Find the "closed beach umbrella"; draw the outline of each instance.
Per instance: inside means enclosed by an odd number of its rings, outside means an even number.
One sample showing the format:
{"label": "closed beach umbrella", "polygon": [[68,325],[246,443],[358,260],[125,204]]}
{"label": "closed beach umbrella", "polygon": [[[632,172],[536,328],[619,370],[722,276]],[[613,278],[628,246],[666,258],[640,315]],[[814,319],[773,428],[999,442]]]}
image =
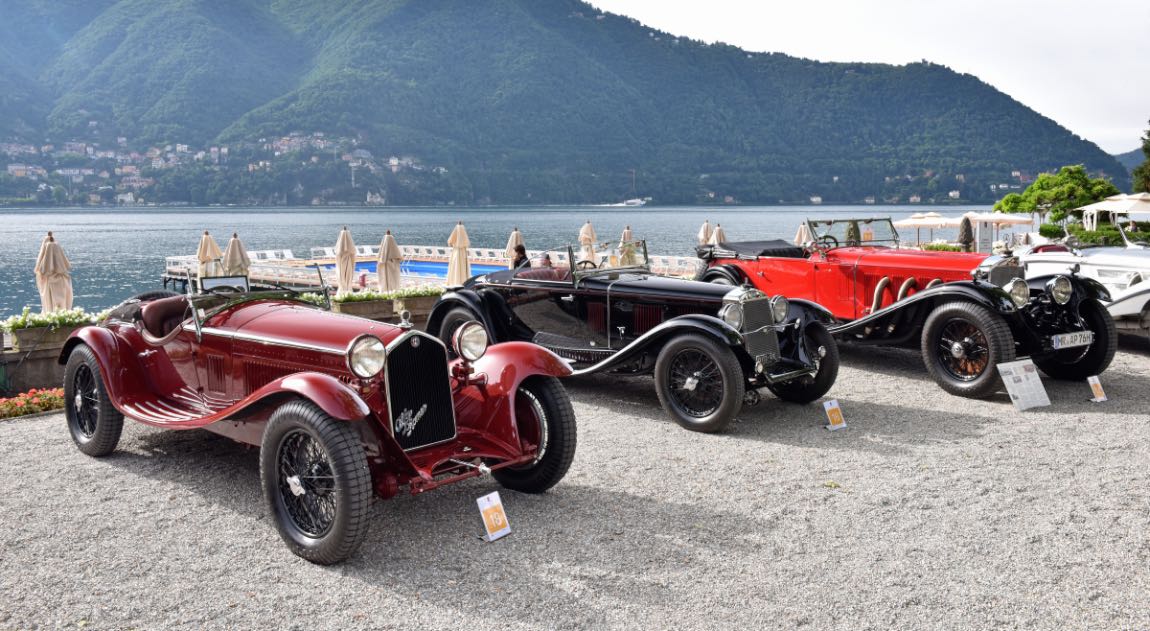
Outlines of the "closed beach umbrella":
{"label": "closed beach umbrella", "polygon": [[580,231],[579,237],[579,241],[582,246],[581,256],[581,260],[595,261],[594,245],[597,240],[597,236],[589,219],[583,226]]}
{"label": "closed beach umbrella", "polygon": [[377,264],[377,279],[379,291],[397,291],[401,286],[401,271],[402,255],[399,245],[389,229],[381,242]]}
{"label": "closed beach umbrella", "polygon": [[447,286],[462,286],[471,275],[467,249],[470,245],[469,237],[461,220],[456,225],[448,239],[448,244],[452,249],[450,254],[446,282]]}
{"label": "closed beach umbrella", "polygon": [[505,255],[509,261],[508,265],[509,269],[514,268],[515,248],[524,244],[522,234],[516,226],[513,230],[509,237],[505,250]]}
{"label": "closed beach umbrella", "polygon": [[632,266],[637,264],[636,253],[636,246],[631,228],[628,224],[625,228],[621,236],[619,245],[620,253],[619,263],[623,266]]}
{"label": "closed beach umbrella", "polygon": [[70,273],[71,266],[61,247],[55,240],[51,232],[49,232],[42,245],[34,270],[37,287],[41,297],[42,309],[44,313],[60,310],[67,310],[72,308],[73,295]]}
{"label": "closed beach umbrella", "polygon": [[349,231],[345,225],[339,234],[335,248],[337,285],[337,293],[341,295],[351,293],[355,284],[356,258],[356,248]]}
{"label": "closed beach umbrella", "polygon": [[721,226],[721,224],[716,224],[708,242],[710,245],[717,245],[726,241],[727,239],[725,232]]}
{"label": "closed beach umbrella", "polygon": [[712,235],[712,228],[708,220],[705,220],[699,230],[697,237],[697,243],[700,245],[706,245],[710,242]]}
{"label": "closed beach umbrella", "polygon": [[233,237],[229,241],[228,245],[223,254],[222,261],[224,275],[233,276],[247,276],[250,268],[250,259],[242,242],[238,237],[238,233],[233,233]]}
{"label": "closed beach umbrella", "polygon": [[199,261],[198,276],[201,277],[213,276],[217,274],[217,264],[223,255],[218,245],[206,229],[201,238],[197,252],[197,260]]}
{"label": "closed beach umbrella", "polygon": [[794,245],[803,245],[814,241],[813,235],[806,221],[800,222],[800,224],[793,241]]}

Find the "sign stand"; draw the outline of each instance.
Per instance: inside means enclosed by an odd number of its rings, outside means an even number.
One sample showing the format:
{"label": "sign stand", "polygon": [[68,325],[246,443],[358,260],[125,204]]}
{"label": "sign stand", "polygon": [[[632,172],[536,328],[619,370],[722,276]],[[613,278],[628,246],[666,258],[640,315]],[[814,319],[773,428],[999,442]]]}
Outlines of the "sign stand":
{"label": "sign stand", "polygon": [[837,398],[824,402],[824,408],[829,424],[824,427],[829,431],[834,431],[846,428],[845,419]]}
{"label": "sign stand", "polygon": [[1094,397],[1088,400],[1097,403],[1106,402],[1108,398],[1101,384],[1098,376],[1089,376],[1087,380],[1091,388]]}
{"label": "sign stand", "polygon": [[487,534],[482,537],[485,541],[492,542],[509,534],[511,530],[498,491],[496,491],[476,499]]}
{"label": "sign stand", "polygon": [[1033,361],[1028,358],[1020,360],[998,364],[998,369],[1016,409],[1021,411],[1035,407],[1040,407],[1052,405]]}

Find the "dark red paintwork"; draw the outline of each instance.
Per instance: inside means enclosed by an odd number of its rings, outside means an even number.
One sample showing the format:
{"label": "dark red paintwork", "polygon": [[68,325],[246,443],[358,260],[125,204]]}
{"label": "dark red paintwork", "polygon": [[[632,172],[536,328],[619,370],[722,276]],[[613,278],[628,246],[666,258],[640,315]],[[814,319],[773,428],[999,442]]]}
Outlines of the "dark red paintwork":
{"label": "dark red paintwork", "polygon": [[893,304],[907,279],[915,278],[914,286],[908,289],[907,296],[923,289],[936,278],[944,282],[971,280],[971,272],[987,258],[985,254],[907,250],[881,246],[864,245],[815,250],[806,258],[762,256],[751,258],[714,258],[709,262],[711,266],[730,266],[738,268],[755,287],[766,292],[813,301],[827,308],[840,320],[853,320],[871,314],[876,288],[883,277],[890,278],[883,292],[880,309]]}
{"label": "dark red paintwork", "polygon": [[378,495],[389,497],[405,484],[415,493],[478,474],[478,470],[461,467],[448,461],[486,459],[491,470],[532,461],[537,445],[519,435],[514,401],[519,384],[533,375],[567,376],[572,370],[553,353],[526,343],[493,344],[482,358],[467,367],[456,360],[450,369],[457,425],[457,438],[445,443],[405,452],[390,434],[382,374],[366,380],[354,376],[346,364],[346,350],[352,341],[364,334],[376,335],[385,345],[409,330],[401,327],[328,312],[287,299],[256,299],[238,303],[204,320],[199,341],[193,320],[184,321],[181,333],[162,347],[147,343],[136,323],[111,317],[106,323],[77,330],[61,354],[62,363],[78,343],[89,345],[97,356],[111,402],[127,417],[146,424],[172,429],[206,429],[258,446],[269,415],[287,398],[308,398],[332,417],[355,424],[362,433]]}

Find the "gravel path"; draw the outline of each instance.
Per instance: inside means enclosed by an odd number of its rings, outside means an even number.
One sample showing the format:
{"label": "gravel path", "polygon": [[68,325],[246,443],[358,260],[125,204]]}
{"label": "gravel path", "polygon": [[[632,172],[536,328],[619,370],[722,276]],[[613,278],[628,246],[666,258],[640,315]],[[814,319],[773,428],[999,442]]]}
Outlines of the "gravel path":
{"label": "gravel path", "polygon": [[944,394],[929,379],[915,353],[843,348],[844,366],[832,394],[841,401],[850,429],[827,433],[820,406],[797,406],[770,399],[744,413],[728,433],[713,437],[683,431],[663,416],[650,381],[595,378],[569,384],[579,421],[579,452],[569,476],[548,494],[533,497],[502,491],[514,533],[493,545],[481,541],[475,498],[497,488],[492,480],[474,480],[426,494],[376,503],[373,530],[357,557],[334,569],[310,565],[287,552],[269,521],[259,493],[257,453],[206,432],[166,432],[128,423],[118,453],[101,461],[80,455],[68,439],[61,415],[0,424],[0,628],[289,629],[792,628],[1150,628],[1150,446],[1150,350],[1144,340],[1126,340],[1104,380],[1111,402],[1092,404],[1085,384],[1047,383],[1054,407],[1017,414],[1005,398],[973,402]]}

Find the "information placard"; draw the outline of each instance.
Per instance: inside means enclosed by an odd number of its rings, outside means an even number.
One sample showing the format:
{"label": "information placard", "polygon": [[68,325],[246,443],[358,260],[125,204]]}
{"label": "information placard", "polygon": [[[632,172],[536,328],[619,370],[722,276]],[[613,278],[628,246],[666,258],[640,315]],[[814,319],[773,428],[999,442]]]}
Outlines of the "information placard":
{"label": "information placard", "polygon": [[826,427],[827,430],[833,431],[846,428],[845,418],[837,399],[835,399],[824,402],[824,409],[829,423]]}
{"label": "information placard", "polygon": [[1090,400],[1097,403],[1108,401],[1108,398],[1101,384],[1098,376],[1089,376],[1087,380],[1091,388],[1094,397]]}
{"label": "information placard", "polygon": [[486,532],[484,539],[491,542],[510,534],[511,528],[503,507],[499,493],[497,491],[476,499],[481,514]]}
{"label": "information placard", "polygon": [[1020,411],[1036,407],[1049,406],[1050,401],[1037,369],[1032,360],[1028,359],[1017,360],[1017,361],[1001,363],[998,368],[1015,408]]}

